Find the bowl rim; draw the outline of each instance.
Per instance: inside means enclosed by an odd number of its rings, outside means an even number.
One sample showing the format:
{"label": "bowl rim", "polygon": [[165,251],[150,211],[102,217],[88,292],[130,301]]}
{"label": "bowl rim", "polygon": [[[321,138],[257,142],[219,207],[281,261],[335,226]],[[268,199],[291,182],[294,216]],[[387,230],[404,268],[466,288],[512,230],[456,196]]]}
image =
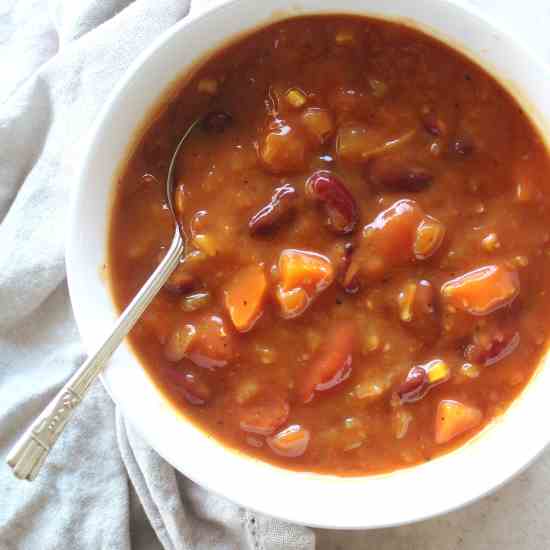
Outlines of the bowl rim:
{"label": "bowl rim", "polygon": [[[179,471],[212,492],[225,495],[233,501],[250,509],[294,523],[306,524],[313,527],[343,529],[365,529],[404,525],[444,514],[473,502],[494,491],[529,466],[544,450],[550,442],[550,433],[532,449],[526,450],[513,468],[469,496],[457,500],[448,505],[398,519],[370,522],[366,520],[348,522],[340,520],[333,523],[326,520],[320,520],[308,513],[296,516],[295,509],[287,514],[285,506],[273,508],[269,505],[257,503],[247,491],[247,497],[220,487],[215,482],[211,483],[205,475],[189,472],[158,444],[158,440],[152,440],[150,430],[145,429],[144,425],[133,423],[130,408],[127,403],[123,403],[113,390],[107,377],[104,373],[101,378],[104,385],[110,395],[137,432],[156,452]],[[86,174],[90,171],[98,136],[111,115],[113,106],[117,98],[122,95],[131,81],[151,56],[178,34],[199,21],[210,18],[237,4],[245,4],[251,0],[218,0],[204,9],[190,14],[160,35],[133,62],[113,89],[94,122],[85,140],[77,178],[78,185],[71,197],[69,231],[67,235],[66,260],[69,293],[77,325],[86,348],[90,350],[91,337],[81,318],[81,303],[75,285],[77,275],[76,262],[76,249],[81,243],[77,237],[80,218],[80,209],[85,191]],[[472,6],[460,3],[456,0],[437,0],[442,4],[453,7],[476,19],[524,55],[544,74],[550,76],[548,67],[537,54],[525,46],[521,40],[513,36],[489,19],[483,12]],[[416,471],[428,465],[420,465],[379,476],[372,476],[335,478],[338,483],[344,485],[349,482],[377,478],[396,478],[403,472]],[[296,481],[300,478],[307,480],[309,474],[284,470],[262,462],[263,471],[281,470],[285,476],[289,475]],[[440,40],[437,35],[419,25],[412,25]],[[470,57],[494,77],[495,75],[486,65]],[[514,90],[496,75],[497,79],[515,96]],[[240,461],[251,462],[250,457],[237,453]],[[322,476],[328,483],[335,476]],[[227,42],[239,34],[228,34]],[[135,363],[140,363],[135,354],[131,354]],[[442,457],[454,456],[456,450]],[[365,13],[378,18],[375,12]],[[286,13],[281,19],[294,16]],[[454,43],[445,42],[455,49]],[[110,290],[106,288],[108,295],[111,300]],[[224,448],[225,452],[231,452],[231,449]],[[550,134],[546,132],[547,139]]]}

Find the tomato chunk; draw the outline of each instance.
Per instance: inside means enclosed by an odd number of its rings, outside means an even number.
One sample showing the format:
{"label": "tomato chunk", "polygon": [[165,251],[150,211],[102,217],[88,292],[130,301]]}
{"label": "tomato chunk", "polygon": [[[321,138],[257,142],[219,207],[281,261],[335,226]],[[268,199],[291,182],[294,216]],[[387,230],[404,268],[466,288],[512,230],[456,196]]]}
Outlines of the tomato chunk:
{"label": "tomato chunk", "polygon": [[225,305],[235,328],[240,332],[245,332],[250,331],[263,312],[263,304],[265,299],[267,288],[267,280],[263,268],[259,266],[249,266],[239,271],[234,277],[225,291]]}
{"label": "tomato chunk", "polygon": [[310,438],[310,431],[297,424],[288,427],[274,435],[266,438],[266,441],[270,448],[277,454],[281,456],[293,458],[303,455],[308,446]]}
{"label": "tomato chunk", "polygon": [[437,409],[435,427],[435,440],[437,444],[441,444],[446,443],[456,437],[476,427],[481,423],[483,415],[479,409],[454,400],[442,400],[439,404]]}
{"label": "tomato chunk", "polygon": [[518,295],[520,290],[520,283],[517,271],[500,264],[485,266],[469,272],[449,281],[442,286],[441,291],[443,298],[450,304],[458,309],[474,315],[486,315],[511,304]]}
{"label": "tomato chunk", "polygon": [[332,326],[326,341],[305,371],[303,376],[298,382],[298,394],[301,401],[305,403],[312,401],[315,391],[323,391],[333,388],[348,378],[351,373],[352,363],[352,357],[357,337],[355,324],[351,321],[341,321]]}

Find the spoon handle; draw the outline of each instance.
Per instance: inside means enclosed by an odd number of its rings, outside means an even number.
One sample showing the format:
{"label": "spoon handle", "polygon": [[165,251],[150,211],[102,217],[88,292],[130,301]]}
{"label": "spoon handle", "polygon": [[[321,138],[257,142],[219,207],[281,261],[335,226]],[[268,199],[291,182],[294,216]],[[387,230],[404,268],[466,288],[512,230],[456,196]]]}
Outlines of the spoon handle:
{"label": "spoon handle", "polygon": [[117,320],[109,335],[99,347],[78,369],[17,442],[7,456],[7,462],[16,477],[31,481],[35,479],[48,454],[76,408],[82,400],[91,385],[103,370],[108,360],[176,268],[184,249],[184,245],[180,232],[176,230],[170,247],[165,257]]}

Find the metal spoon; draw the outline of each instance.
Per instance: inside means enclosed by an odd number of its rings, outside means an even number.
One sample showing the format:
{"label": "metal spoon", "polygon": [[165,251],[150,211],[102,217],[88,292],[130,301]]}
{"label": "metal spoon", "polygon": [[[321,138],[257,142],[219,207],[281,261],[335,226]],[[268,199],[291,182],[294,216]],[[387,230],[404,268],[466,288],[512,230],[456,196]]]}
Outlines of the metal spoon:
{"label": "metal spoon", "polygon": [[85,361],[31,425],[14,446],[7,457],[7,462],[16,477],[31,481],[35,479],[49,452],[60,435],[75,409],[82,400],[91,385],[103,370],[108,360],[121,343],[176,268],[185,249],[185,237],[177,220],[173,203],[176,161],[181,148],[193,130],[202,119],[197,119],[189,127],[176,146],[169,166],[165,189],[166,200],[175,225],[174,235],[168,252],[144,285],[118,318],[109,335],[94,353]]}

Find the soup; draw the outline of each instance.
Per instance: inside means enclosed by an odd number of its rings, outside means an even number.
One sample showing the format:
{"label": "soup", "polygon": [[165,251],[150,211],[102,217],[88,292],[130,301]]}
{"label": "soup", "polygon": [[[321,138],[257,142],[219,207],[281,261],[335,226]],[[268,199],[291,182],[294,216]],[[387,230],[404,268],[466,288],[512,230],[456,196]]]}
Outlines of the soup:
{"label": "soup", "polygon": [[178,158],[177,214],[189,244],[178,268],[129,336],[130,343],[156,384],[177,409],[207,433],[229,447],[286,468],[341,475],[363,475],[385,472],[427,461],[464,443],[504,411],[527,384],[544,351],[550,302],[545,289],[550,267],[549,201],[545,192],[550,166],[544,143],[514,98],[485,71],[453,49],[416,30],[386,21],[345,15],[294,18],[261,29],[224,48],[182,79],[149,117],[120,173],[111,221],[108,266],[115,303],[122,310],[164,256],[175,230],[163,196],[168,164],[178,140],[194,120],[200,119]]}

